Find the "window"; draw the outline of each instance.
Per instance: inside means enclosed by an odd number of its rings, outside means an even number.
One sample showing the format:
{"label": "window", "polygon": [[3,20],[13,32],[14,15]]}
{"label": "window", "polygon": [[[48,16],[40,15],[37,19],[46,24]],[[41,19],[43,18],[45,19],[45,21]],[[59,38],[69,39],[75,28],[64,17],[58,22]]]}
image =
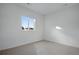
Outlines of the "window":
{"label": "window", "polygon": [[36,19],[32,17],[25,16],[21,16],[21,26],[22,30],[34,30],[35,28],[35,23]]}

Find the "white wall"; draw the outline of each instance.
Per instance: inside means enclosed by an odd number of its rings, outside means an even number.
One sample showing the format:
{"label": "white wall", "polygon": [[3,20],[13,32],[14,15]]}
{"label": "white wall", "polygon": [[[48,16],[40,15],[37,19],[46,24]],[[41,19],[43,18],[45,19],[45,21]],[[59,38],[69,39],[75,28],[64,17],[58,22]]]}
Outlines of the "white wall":
{"label": "white wall", "polygon": [[[42,40],[43,34],[43,17],[38,14],[31,11],[25,8],[19,6],[15,4],[0,4],[0,50],[14,47],[24,44],[26,44],[37,41]],[[36,19],[36,30],[34,31],[22,31],[21,26],[20,28],[21,24],[21,16],[34,16]]]}
{"label": "white wall", "polygon": [[[66,9],[55,13],[50,15],[45,16],[45,19],[43,16],[29,10],[20,6],[18,6],[15,4],[0,4],[0,50],[9,48],[16,47],[21,45],[26,44],[33,42],[38,41],[43,39],[56,42],[63,44],[72,46],[79,47],[79,35],[78,37],[79,33],[79,19],[78,21],[79,17],[79,5],[69,8]],[[32,16],[36,17],[36,30],[34,31],[22,31],[20,26],[21,24],[21,16]],[[62,30],[56,30],[55,28],[56,26],[60,26],[64,29]]]}
{"label": "white wall", "polygon": [[[52,41],[63,44],[72,46],[77,47],[79,47],[79,5],[75,5],[77,6],[69,7],[67,8],[53,14],[53,13],[49,15],[48,14],[45,18],[45,34],[44,39],[51,41]],[[62,30],[58,30],[54,27],[59,26],[63,28]]]}

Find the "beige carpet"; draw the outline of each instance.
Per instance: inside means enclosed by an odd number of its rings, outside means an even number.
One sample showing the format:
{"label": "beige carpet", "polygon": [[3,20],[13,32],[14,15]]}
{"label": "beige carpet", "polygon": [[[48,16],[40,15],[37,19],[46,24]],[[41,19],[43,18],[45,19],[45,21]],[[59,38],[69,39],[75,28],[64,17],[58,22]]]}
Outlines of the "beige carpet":
{"label": "beige carpet", "polygon": [[4,51],[0,51],[0,54],[5,55],[79,55],[79,48],[77,48],[73,47],[60,44],[53,42],[51,42],[43,40],[38,42],[37,42],[25,45],[15,48],[9,49]]}

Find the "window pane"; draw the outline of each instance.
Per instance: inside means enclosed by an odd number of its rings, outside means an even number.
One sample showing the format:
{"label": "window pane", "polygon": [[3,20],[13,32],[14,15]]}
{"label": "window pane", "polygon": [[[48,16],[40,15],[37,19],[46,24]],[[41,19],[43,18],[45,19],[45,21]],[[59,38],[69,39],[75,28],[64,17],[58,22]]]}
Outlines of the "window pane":
{"label": "window pane", "polygon": [[29,28],[34,28],[34,26],[33,19],[29,19]]}
{"label": "window pane", "polygon": [[33,30],[35,26],[35,19],[31,17],[25,16],[21,16],[21,22],[22,30],[28,30],[26,29]]}
{"label": "window pane", "polygon": [[30,18],[29,21],[29,29],[33,30],[35,26],[35,19],[34,18]]}
{"label": "window pane", "polygon": [[22,27],[27,28],[28,28],[28,17],[24,16],[21,17],[21,23],[22,21],[21,25]]}

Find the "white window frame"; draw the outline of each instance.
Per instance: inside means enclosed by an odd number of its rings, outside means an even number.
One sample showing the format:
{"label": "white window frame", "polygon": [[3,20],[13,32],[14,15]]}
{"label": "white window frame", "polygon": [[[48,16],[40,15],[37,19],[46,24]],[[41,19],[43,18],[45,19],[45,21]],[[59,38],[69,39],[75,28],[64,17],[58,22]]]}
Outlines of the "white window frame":
{"label": "white window frame", "polygon": [[[34,22],[34,26],[33,29],[32,28],[30,28],[29,23],[30,23],[28,19],[28,28],[27,29],[26,28],[22,29],[23,26],[22,26],[22,18],[21,18],[21,28],[23,31],[34,31],[36,27],[36,18],[35,17],[31,17],[31,16],[24,16],[24,17],[29,17],[30,19],[33,19]],[[22,16],[21,16],[22,17]]]}

